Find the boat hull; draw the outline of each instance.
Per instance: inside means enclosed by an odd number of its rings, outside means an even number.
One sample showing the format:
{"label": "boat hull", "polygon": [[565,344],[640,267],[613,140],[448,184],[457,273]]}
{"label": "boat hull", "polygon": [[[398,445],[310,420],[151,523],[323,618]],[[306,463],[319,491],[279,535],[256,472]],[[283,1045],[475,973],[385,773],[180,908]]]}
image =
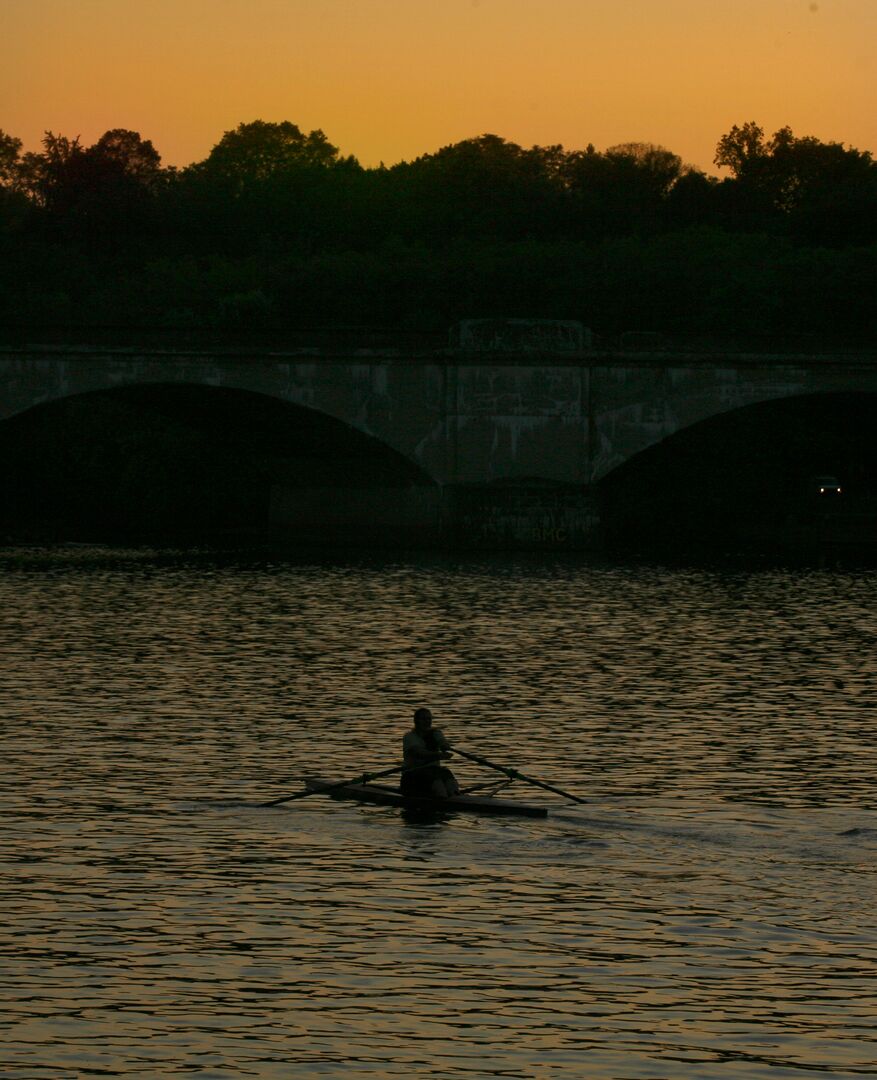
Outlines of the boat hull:
{"label": "boat hull", "polygon": [[[395,806],[414,811],[433,812],[459,811],[486,814],[523,816],[545,818],[548,813],[546,808],[516,801],[483,796],[459,795],[445,799],[425,798],[404,796],[396,789],[388,786],[375,784],[349,784],[325,792],[330,798]],[[305,780],[306,788],[316,793],[331,785],[333,781],[313,778]]]}

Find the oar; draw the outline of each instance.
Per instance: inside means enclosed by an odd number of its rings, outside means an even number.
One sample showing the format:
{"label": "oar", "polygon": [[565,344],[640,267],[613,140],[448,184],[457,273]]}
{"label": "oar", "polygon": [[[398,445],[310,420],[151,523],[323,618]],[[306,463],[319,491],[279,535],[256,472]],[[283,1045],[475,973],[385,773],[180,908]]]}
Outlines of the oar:
{"label": "oar", "polygon": [[319,794],[324,794],[354,784],[367,784],[375,779],[403,772],[411,772],[434,763],[430,762],[425,765],[416,766],[409,768],[403,765],[380,771],[369,773],[363,773],[351,779],[333,783],[310,790],[286,796],[267,802],[258,805],[262,807],[269,807]]}
{"label": "oar", "polygon": [[585,804],[586,800],[561,789],[519,772],[514,769],[497,764],[481,756],[461,749],[455,745],[450,748],[454,753],[500,772],[513,779],[518,779],[563,796],[575,802]]}

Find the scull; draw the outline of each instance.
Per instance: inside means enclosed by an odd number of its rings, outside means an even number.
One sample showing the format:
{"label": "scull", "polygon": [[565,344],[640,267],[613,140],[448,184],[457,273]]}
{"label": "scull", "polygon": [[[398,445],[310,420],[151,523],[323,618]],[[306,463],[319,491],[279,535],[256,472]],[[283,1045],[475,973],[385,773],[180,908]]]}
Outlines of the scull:
{"label": "scull", "polygon": [[405,796],[394,787],[369,783],[363,784],[351,783],[340,786],[330,780],[310,778],[304,780],[308,792],[318,794],[324,791],[330,798],[395,806],[411,810],[430,812],[459,811],[489,814],[518,815],[533,817],[546,817],[549,811],[544,807],[508,799],[460,794],[443,799]]}

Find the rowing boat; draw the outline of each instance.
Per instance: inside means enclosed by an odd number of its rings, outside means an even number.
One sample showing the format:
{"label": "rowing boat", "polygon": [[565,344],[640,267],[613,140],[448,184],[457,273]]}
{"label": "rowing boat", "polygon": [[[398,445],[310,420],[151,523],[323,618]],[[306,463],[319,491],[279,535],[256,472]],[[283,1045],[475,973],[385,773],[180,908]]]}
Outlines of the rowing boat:
{"label": "rowing boat", "polygon": [[[411,810],[430,812],[459,811],[490,814],[519,815],[534,817],[547,817],[548,810],[543,807],[511,800],[461,794],[444,799],[404,796],[396,788],[377,784],[361,784],[351,783],[325,791],[330,798],[396,806]],[[324,788],[329,788],[334,781],[313,778],[305,780],[306,787],[310,792],[318,793]]]}

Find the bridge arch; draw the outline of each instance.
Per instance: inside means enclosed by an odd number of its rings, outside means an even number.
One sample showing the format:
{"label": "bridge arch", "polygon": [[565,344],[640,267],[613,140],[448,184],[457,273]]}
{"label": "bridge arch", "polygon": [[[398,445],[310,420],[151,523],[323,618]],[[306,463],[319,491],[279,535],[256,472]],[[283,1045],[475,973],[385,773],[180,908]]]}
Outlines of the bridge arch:
{"label": "bridge arch", "polygon": [[631,459],[683,431],[747,408],[814,395],[856,392],[877,392],[877,364],[852,357],[825,357],[797,358],[743,356],[721,359],[695,358],[686,363],[683,357],[646,362],[618,364],[591,371],[590,414],[592,419],[590,463],[590,481],[597,484]]}
{"label": "bridge arch", "polygon": [[340,539],[354,527],[368,531],[405,526],[413,506],[428,506],[435,483],[422,468],[377,438],[319,410],[246,389],[181,382],[139,382],[56,397],[13,413],[0,423],[0,484],[4,493],[0,519],[7,534],[20,531],[74,538],[121,534],[259,533],[277,527],[312,531],[314,543]]}
{"label": "bridge arch", "polygon": [[[815,536],[877,540],[877,390],[824,391],[762,401],[714,414],[676,432],[636,454],[601,479],[598,489],[603,525],[610,538],[641,544],[649,539],[667,542],[763,540]],[[842,491],[819,494],[819,477],[835,479]]]}

